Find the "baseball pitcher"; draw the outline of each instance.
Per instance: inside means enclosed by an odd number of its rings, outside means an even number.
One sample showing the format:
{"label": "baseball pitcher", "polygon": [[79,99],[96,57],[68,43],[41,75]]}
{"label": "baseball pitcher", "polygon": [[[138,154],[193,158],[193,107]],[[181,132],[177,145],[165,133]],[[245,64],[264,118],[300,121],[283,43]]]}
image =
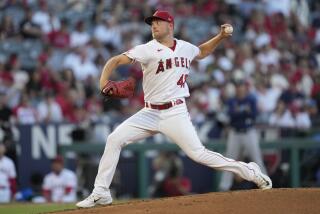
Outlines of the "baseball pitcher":
{"label": "baseball pitcher", "polygon": [[82,201],[75,205],[82,208],[92,207],[98,204],[103,205],[112,204],[112,199],[109,188],[119,159],[121,149],[128,144],[138,141],[158,133],[162,133],[171,139],[192,159],[197,162],[218,170],[224,170],[232,172],[247,180],[254,182],[262,189],[269,189],[273,186],[270,178],[262,173],[258,165],[254,163],[245,163],[226,158],[220,154],[206,149],[200,141],[190,119],[185,100],[190,94],[186,81],[191,67],[191,63],[194,59],[199,60],[204,58],[213,52],[220,42],[232,35],[232,26],[229,24],[222,25],[219,34],[198,47],[185,41],[174,38],[173,34],[174,30],[174,18],[168,11],[156,11],[152,16],[145,19],[146,23],[151,26],[153,40],[145,44],[139,45],[124,53],[114,57],[108,60],[103,69],[100,80],[100,87],[102,94],[108,97],[126,97],[131,96],[134,88],[134,81],[131,79],[119,82],[109,80],[111,73],[119,66],[136,62],[140,62],[143,72],[143,87],[145,103],[145,107],[122,123],[108,136],[103,156],[101,158],[92,194]]}

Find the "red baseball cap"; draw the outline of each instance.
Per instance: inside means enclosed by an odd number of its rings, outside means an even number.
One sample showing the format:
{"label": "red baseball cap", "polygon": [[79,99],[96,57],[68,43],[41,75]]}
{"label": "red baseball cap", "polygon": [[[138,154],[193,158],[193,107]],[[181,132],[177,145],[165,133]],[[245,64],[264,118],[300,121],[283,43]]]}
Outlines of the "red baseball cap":
{"label": "red baseball cap", "polygon": [[155,19],[160,19],[174,24],[174,17],[167,11],[165,11],[157,10],[152,16],[145,18],[145,22],[149,25],[151,25],[152,21]]}
{"label": "red baseball cap", "polygon": [[59,155],[58,155],[51,161],[54,163],[59,163],[63,164],[64,162],[63,157]]}

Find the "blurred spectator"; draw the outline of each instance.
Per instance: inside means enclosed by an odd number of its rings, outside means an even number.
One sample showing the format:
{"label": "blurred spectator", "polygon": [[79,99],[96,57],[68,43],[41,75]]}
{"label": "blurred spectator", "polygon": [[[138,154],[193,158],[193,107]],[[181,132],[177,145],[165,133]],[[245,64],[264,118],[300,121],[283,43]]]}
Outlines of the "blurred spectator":
{"label": "blurred spectator", "polygon": [[40,62],[38,66],[35,68],[37,69],[36,72],[39,73],[40,77],[39,76],[40,80],[41,87],[43,90],[47,90],[51,91],[55,90],[56,91],[58,89],[59,75],[51,70],[51,69],[47,64],[46,62]]}
{"label": "blurred spectator", "polygon": [[295,125],[294,119],[289,109],[287,109],[286,103],[283,101],[279,100],[276,107],[274,111],[271,115],[269,120],[269,124],[274,127],[283,128],[293,128]]}
{"label": "blurred spectator", "polygon": [[41,78],[41,74],[37,69],[29,74],[30,76],[29,80],[26,86],[26,91],[29,95],[31,97],[40,97],[40,93],[42,89]]}
{"label": "blurred spectator", "polygon": [[311,95],[311,91],[314,83],[313,82],[311,75],[311,70],[309,67],[308,59],[306,58],[303,58],[299,59],[297,64],[297,68],[294,72],[291,78],[293,84],[296,83],[297,83],[297,91],[301,92],[304,96],[304,97],[307,96],[309,97]]}
{"label": "blurred spectator", "polygon": [[11,70],[12,68],[11,63],[7,62],[9,63],[4,64],[6,65],[0,64],[0,80],[3,85],[1,85],[3,91],[8,90],[12,85],[14,81],[13,76]]}
{"label": "blurred spectator", "polygon": [[11,69],[12,76],[14,81],[14,83],[13,87],[19,90],[23,90],[29,79],[29,76],[27,72],[21,68],[21,62],[18,55],[15,53],[14,53],[10,55],[9,60],[10,65]]}
{"label": "blurred spectator", "polygon": [[16,172],[15,167],[13,161],[9,158],[5,156],[6,151],[6,147],[1,143],[0,144],[0,203],[9,203],[11,200],[16,191]]}
{"label": "blurred spectator", "polygon": [[290,14],[290,8],[291,10],[290,4],[290,0],[283,0],[279,2],[280,1],[274,0],[265,0],[263,1],[265,4],[266,8],[266,12],[270,14],[277,13],[279,12],[288,17]]}
{"label": "blurred spectator", "polygon": [[61,23],[61,28],[57,29],[53,29],[47,34],[48,38],[50,44],[55,47],[61,49],[65,49],[70,47],[70,33],[69,33],[67,20],[62,20]]}
{"label": "blurred spectator", "polygon": [[9,106],[11,109],[17,105],[19,101],[20,97],[20,92],[17,87],[16,89],[14,86],[14,77],[12,73],[12,68],[10,64],[11,63],[7,63],[4,67],[0,62],[0,92],[4,93],[6,96],[8,108]]}
{"label": "blurred spectator", "polygon": [[99,74],[99,72],[95,64],[88,57],[87,52],[85,48],[82,48],[78,50],[77,54],[71,55],[67,56],[64,63],[66,67],[67,68],[71,69],[74,73],[75,78],[80,81],[85,81],[90,77],[97,79]]}
{"label": "blurred spectator", "polygon": [[260,52],[257,56],[257,58],[260,64],[263,66],[267,67],[268,65],[272,65],[277,66],[280,58],[280,54],[279,51],[273,48],[272,48],[270,44],[267,44],[262,47]]}
{"label": "blurred spectator", "polygon": [[295,128],[301,131],[302,130],[308,130],[311,126],[311,120],[308,112],[307,111],[306,106],[304,103],[298,104],[299,103],[295,103],[290,106],[290,110],[293,116],[295,123]]}
{"label": "blurred spectator", "polygon": [[39,122],[43,122],[47,123],[54,122],[61,122],[63,121],[63,117],[61,109],[59,105],[55,100],[55,97],[53,92],[51,91],[46,91],[44,95],[44,100],[40,102],[38,106]]}
{"label": "blurred spectator", "polygon": [[16,120],[19,124],[33,124],[38,122],[38,113],[36,109],[36,108],[31,105],[30,96],[29,98],[28,94],[24,93],[25,94],[22,94],[19,105],[14,109],[15,116]]}
{"label": "blurred spectator", "polygon": [[44,0],[38,0],[40,10],[38,10],[34,13],[32,17],[32,21],[36,24],[39,25],[43,33],[43,34],[47,34],[50,32],[54,31],[58,31],[60,28],[60,21],[53,12],[49,12],[47,2]]}
{"label": "blurred spectator", "polygon": [[221,6],[223,9],[223,5],[221,2],[220,4],[214,1],[210,1],[206,0],[204,1],[196,1],[195,5],[194,3],[193,6],[193,12],[198,15],[200,16],[207,17],[216,12],[217,12],[219,6]]}
{"label": "blurred spectator", "polygon": [[307,27],[309,25],[310,15],[310,10],[309,6],[308,1],[295,0],[291,2],[292,15],[295,15],[299,20],[299,21],[302,25]]}
{"label": "blurred spectator", "polygon": [[12,37],[17,36],[17,31],[12,20],[12,17],[8,15],[4,15],[1,20],[0,25],[0,40],[8,39],[9,38],[14,38]]}
{"label": "blurred spectator", "polygon": [[103,110],[103,108],[101,100],[99,100],[97,93],[92,92],[92,93],[88,95],[88,98],[85,103],[85,109],[89,116],[88,116],[91,122],[98,122],[102,120]]}
{"label": "blurred spectator", "polygon": [[11,123],[13,114],[12,110],[8,107],[7,102],[7,98],[4,94],[0,92],[0,143],[2,143],[7,147],[8,151],[7,150],[7,155],[15,160],[16,156],[15,155],[15,148]]}
{"label": "blurred spectator", "polygon": [[73,67],[76,62],[78,64],[80,60],[80,55],[81,49],[80,47],[76,47],[71,50],[71,51],[67,53],[63,60],[63,68],[66,69],[71,69],[72,73],[73,71]]}
{"label": "blurred spectator", "polygon": [[319,127],[320,125],[320,118],[318,112],[317,104],[315,100],[311,99],[307,99],[305,102],[305,106],[306,110],[308,113],[311,120],[311,123],[313,127]]}
{"label": "blurred spectator", "polygon": [[[70,69],[65,69],[60,73],[62,81],[60,82],[60,86],[63,88],[58,90],[60,92],[62,92],[66,89],[62,87],[65,87],[76,90],[80,95],[81,96],[83,96],[84,92],[84,84],[80,81],[78,81],[75,77],[74,72]],[[62,86],[63,85],[65,86]]]}
{"label": "blurred spectator", "polygon": [[183,171],[182,166],[181,166],[176,162],[174,162],[170,169],[169,173],[167,177],[164,181],[163,187],[164,191],[164,196],[169,197],[179,196],[191,194],[192,184],[191,186],[191,181],[187,177],[183,177]]}
{"label": "blurred spectator", "polygon": [[153,167],[155,171],[153,184],[151,187],[151,195],[154,197],[163,197],[178,196],[190,194],[191,190],[191,181],[187,178],[183,176],[183,164],[180,158],[176,154],[168,152],[164,152],[159,154],[160,155],[153,160]]}
{"label": "blurred spectator", "polygon": [[289,84],[290,84],[288,80],[283,73],[282,71],[281,73],[277,67],[273,65],[269,65],[267,68],[269,74],[270,72],[270,81],[271,87],[276,89],[280,90],[281,93],[288,88],[289,88]]}
{"label": "blurred spectator", "polygon": [[90,40],[90,36],[88,32],[86,30],[85,25],[83,21],[80,21],[76,24],[75,31],[72,32],[70,38],[70,46],[72,47],[83,46],[87,44]]}
{"label": "blurred spectator", "polygon": [[76,107],[77,103],[76,102],[77,100],[81,102],[82,102],[78,96],[78,95],[77,91],[64,86],[64,90],[60,91],[57,95],[56,98],[56,102],[59,104],[63,114],[64,119],[68,122],[72,122],[73,123],[77,121],[76,112]]}
{"label": "blurred spectator", "polygon": [[89,3],[92,1],[88,0],[68,0],[66,1],[67,3],[67,8],[70,8],[70,10],[75,11],[80,13],[86,11],[84,10],[88,9]]}
{"label": "blurred spectator", "polygon": [[169,158],[168,158],[170,154],[169,154],[165,152],[161,152],[157,157],[153,159],[152,163],[152,167],[154,171],[153,178],[153,183],[150,188],[150,195],[153,197],[163,197],[164,193],[163,186],[162,186],[164,181],[168,174],[170,167],[170,163],[171,165]]}
{"label": "blurred spectator", "polygon": [[95,61],[96,66],[100,69],[98,70],[102,70],[106,60],[107,59],[110,57],[110,48],[106,47],[104,47],[103,43],[99,42],[97,39],[93,38],[90,41],[85,47],[87,51],[89,59]]}
{"label": "blurred spectator", "polygon": [[[236,96],[228,100],[226,104],[227,106],[227,112],[229,119],[230,131],[229,129],[227,140],[226,157],[236,160],[242,159],[246,156],[252,161],[259,165],[263,173],[266,173],[266,169],[264,165],[259,143],[259,136],[255,128],[255,121],[258,113],[256,99],[249,93],[248,84],[243,80],[236,80]],[[234,177],[232,173],[228,172],[223,172],[219,188],[222,191],[227,191],[231,188],[233,181]]]}
{"label": "blurred spectator", "polygon": [[283,91],[279,98],[282,101],[287,105],[291,105],[292,103],[296,101],[300,101],[303,100],[304,96],[299,90],[296,82],[290,82],[289,89]]}
{"label": "blurred spectator", "polygon": [[258,116],[258,122],[266,124],[268,124],[269,121],[268,121],[271,114],[275,108],[277,104],[278,97],[280,96],[281,91],[278,89],[270,87],[267,82],[262,81],[261,82],[257,82],[256,87],[257,91],[256,92],[257,101],[257,105],[259,113],[257,116]]}
{"label": "blurred spectator", "polygon": [[4,93],[0,93],[0,124],[2,125],[10,123],[10,117],[12,116],[12,112],[11,110],[7,105],[7,99]]}
{"label": "blurred spectator", "polygon": [[76,199],[77,182],[77,178],[74,172],[68,169],[64,168],[64,162],[62,156],[57,156],[52,162],[52,171],[44,177],[43,187],[43,194],[47,202],[64,203],[68,203],[75,202],[77,198]]}
{"label": "blurred spectator", "polygon": [[82,124],[87,124],[88,121],[89,123],[89,111],[88,113],[83,105],[78,105],[76,106],[75,106],[74,110],[74,114],[75,116],[73,121],[69,121],[77,124],[79,124],[84,123]]}
{"label": "blurred spectator", "polygon": [[94,37],[99,41],[106,45],[110,45],[114,48],[120,48],[121,44],[121,38],[122,40],[120,28],[118,25],[118,23],[115,17],[107,17],[109,18],[105,18],[99,22],[96,26],[94,30]]}
{"label": "blurred spectator", "polygon": [[27,39],[31,39],[40,38],[43,34],[39,25],[32,21],[33,13],[32,9],[28,8],[25,11],[25,17],[23,21],[21,22],[20,27],[20,32],[23,37]]}

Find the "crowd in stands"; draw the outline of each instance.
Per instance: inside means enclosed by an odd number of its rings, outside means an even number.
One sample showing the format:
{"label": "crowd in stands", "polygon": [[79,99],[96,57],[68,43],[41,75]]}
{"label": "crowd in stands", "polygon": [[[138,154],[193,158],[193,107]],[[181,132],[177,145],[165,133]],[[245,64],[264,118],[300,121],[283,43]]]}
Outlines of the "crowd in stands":
{"label": "crowd in stands", "polygon": [[122,67],[112,74],[111,78],[116,81],[132,76],[138,80],[135,96],[128,100],[109,100],[105,103],[100,95],[98,85],[100,74],[105,63],[111,56],[124,52],[151,39],[150,28],[142,20],[157,9],[169,10],[175,17],[175,38],[186,40],[197,46],[219,32],[220,24],[229,23],[234,26],[233,38],[225,40],[207,59],[193,62],[188,81],[192,96],[187,100],[192,120],[197,126],[214,122],[219,130],[210,132],[207,137],[221,137],[221,132],[228,120],[224,103],[235,94],[234,81],[245,80],[250,91],[257,99],[259,115],[257,119],[258,123],[267,126],[293,129],[306,130],[320,125],[319,109],[320,105],[320,2],[315,0],[175,0],[132,0],[128,1],[108,0],[2,0],[0,4],[0,110],[1,140],[10,148],[9,142],[12,138],[11,127],[18,124],[53,123],[65,122],[77,124],[85,122],[102,122],[112,116],[125,118],[144,106],[141,84],[142,76],[140,65],[136,64]]}
{"label": "crowd in stands", "polygon": [[[315,1],[284,1],[280,4],[276,1],[237,0],[233,1],[183,0],[135,1],[113,1],[109,0],[93,1],[60,1],[28,0],[8,0],[1,3],[0,44],[0,85],[1,101],[7,108],[1,111],[9,111],[10,117],[0,118],[11,123],[26,124],[56,122],[80,123],[84,121],[97,121],[111,113],[120,115],[133,113],[143,106],[143,96],[140,84],[137,88],[136,95],[133,99],[120,101],[116,100],[104,103],[100,96],[97,82],[104,64],[110,56],[123,52],[150,39],[150,31],[143,21],[144,17],[150,14],[156,9],[166,9],[174,13],[177,21],[175,27],[176,37],[199,44],[217,33],[222,23],[231,23],[235,29],[232,39],[227,40],[209,57],[192,65],[189,83],[193,95],[189,101],[192,117],[195,123],[203,123],[209,114],[223,112],[224,101],[235,94],[233,80],[241,78],[246,80],[250,89],[257,99],[260,114],[258,121],[280,127],[310,128],[313,123],[318,124],[319,84],[320,4]],[[112,79],[124,79],[132,75],[141,82],[142,75],[140,65],[126,66],[114,73]],[[128,109],[128,101],[133,108]]]}

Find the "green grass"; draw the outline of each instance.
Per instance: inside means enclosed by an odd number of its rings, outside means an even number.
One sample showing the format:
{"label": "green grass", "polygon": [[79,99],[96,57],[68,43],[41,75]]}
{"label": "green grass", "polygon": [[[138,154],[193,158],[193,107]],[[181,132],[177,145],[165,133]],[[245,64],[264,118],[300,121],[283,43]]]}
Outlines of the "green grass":
{"label": "green grass", "polygon": [[65,210],[76,209],[76,207],[74,203],[66,204],[59,204],[55,203],[47,204],[42,204],[22,203],[9,203],[11,204],[6,204],[0,205],[0,213],[3,214],[34,214],[50,212],[57,211],[61,211]]}

